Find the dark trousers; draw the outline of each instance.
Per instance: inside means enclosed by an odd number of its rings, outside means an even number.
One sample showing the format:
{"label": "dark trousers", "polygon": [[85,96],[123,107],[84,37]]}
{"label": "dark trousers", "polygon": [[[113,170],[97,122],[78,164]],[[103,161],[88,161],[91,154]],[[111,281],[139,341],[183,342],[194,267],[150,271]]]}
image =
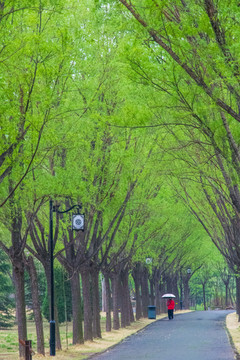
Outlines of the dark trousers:
{"label": "dark trousers", "polygon": [[168,309],[168,316],[169,320],[172,319],[173,319],[173,309]]}

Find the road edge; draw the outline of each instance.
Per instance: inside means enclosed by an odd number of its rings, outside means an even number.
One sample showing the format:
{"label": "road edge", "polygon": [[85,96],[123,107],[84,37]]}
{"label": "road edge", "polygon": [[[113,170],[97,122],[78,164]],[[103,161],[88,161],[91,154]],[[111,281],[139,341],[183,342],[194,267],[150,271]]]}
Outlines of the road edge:
{"label": "road edge", "polygon": [[228,315],[230,314],[226,315],[224,325],[225,330],[227,334],[228,338],[233,350],[236,357],[235,356],[235,360],[240,360],[240,354],[236,347],[235,343],[234,342],[233,337],[230,330],[227,325],[227,316],[230,316]]}

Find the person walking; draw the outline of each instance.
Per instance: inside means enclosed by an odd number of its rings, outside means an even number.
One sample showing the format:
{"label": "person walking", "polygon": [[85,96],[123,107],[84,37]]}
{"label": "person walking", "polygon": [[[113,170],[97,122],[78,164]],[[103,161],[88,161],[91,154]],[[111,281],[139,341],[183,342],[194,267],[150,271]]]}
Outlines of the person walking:
{"label": "person walking", "polygon": [[171,298],[169,298],[167,302],[168,312],[168,316],[169,320],[173,319],[173,312],[175,307],[175,303],[173,299]]}

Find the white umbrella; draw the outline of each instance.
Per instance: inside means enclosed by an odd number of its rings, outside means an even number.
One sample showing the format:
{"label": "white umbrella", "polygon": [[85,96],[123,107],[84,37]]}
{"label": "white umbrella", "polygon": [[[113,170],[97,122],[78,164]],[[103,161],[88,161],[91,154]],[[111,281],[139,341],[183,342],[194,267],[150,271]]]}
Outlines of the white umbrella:
{"label": "white umbrella", "polygon": [[177,297],[173,294],[169,293],[165,294],[161,297],[164,298],[173,298]]}

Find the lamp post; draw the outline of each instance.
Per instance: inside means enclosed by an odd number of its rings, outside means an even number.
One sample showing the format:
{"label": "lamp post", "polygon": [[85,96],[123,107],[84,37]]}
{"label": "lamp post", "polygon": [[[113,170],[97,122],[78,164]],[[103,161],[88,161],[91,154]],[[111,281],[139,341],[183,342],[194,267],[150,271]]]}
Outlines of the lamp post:
{"label": "lamp post", "polygon": [[76,231],[80,230],[84,231],[84,215],[79,213],[80,209],[81,209],[81,205],[75,205],[68,209],[64,211],[59,211],[57,206],[53,206],[53,202],[50,198],[49,206],[50,204],[49,227],[49,232],[50,254],[50,285],[51,289],[50,298],[50,356],[55,356],[56,352],[55,333],[55,329],[54,306],[54,266],[53,268],[54,261],[53,252],[54,248],[53,241],[53,212],[60,213],[66,213],[76,207],[78,208],[78,213],[73,215],[72,216],[72,230],[76,230]]}
{"label": "lamp post", "polygon": [[53,258],[53,207],[52,200],[50,200],[50,227],[49,232],[50,252],[50,279],[51,289],[50,300],[51,302],[50,307],[50,356],[55,356],[55,329],[54,308],[54,283]]}

